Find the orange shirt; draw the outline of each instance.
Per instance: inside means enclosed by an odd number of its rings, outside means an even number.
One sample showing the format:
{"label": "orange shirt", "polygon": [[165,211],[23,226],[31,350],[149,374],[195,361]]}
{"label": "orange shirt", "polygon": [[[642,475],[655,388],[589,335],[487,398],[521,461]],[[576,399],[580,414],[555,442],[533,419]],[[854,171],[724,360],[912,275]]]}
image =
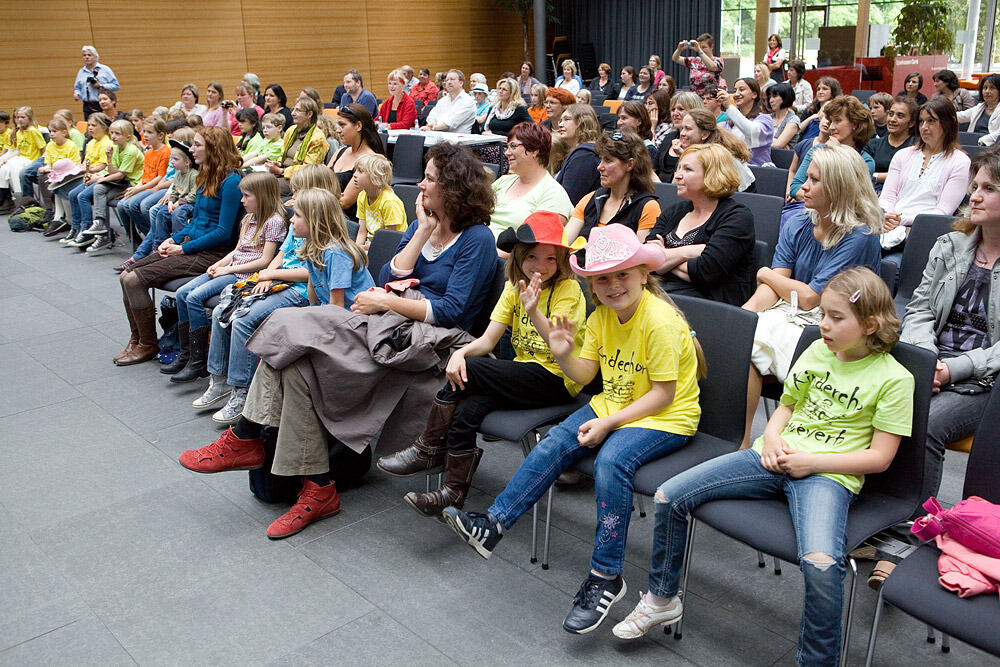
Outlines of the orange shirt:
{"label": "orange shirt", "polygon": [[544,122],[547,118],[547,113],[544,107],[537,108],[529,106],[528,108],[528,112],[531,117],[536,124]]}
{"label": "orange shirt", "polygon": [[144,155],[144,163],[141,183],[145,184],[158,176],[164,176],[166,173],[171,153],[171,149],[169,145],[165,144],[159,149],[151,149],[146,151]]}

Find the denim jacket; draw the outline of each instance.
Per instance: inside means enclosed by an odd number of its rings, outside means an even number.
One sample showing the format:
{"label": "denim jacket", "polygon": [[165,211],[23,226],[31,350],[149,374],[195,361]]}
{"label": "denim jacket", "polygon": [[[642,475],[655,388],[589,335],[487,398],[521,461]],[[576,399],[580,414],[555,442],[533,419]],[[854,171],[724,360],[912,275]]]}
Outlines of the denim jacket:
{"label": "denim jacket", "polygon": [[[907,305],[900,340],[938,353],[938,338],[952,309],[958,290],[963,283],[973,262],[976,249],[982,233],[977,229],[971,234],[954,232],[941,236],[932,248],[921,281]],[[976,349],[942,361],[948,366],[952,383],[995,374],[1000,370],[1000,330],[1000,261],[992,268],[987,318],[990,347]]]}

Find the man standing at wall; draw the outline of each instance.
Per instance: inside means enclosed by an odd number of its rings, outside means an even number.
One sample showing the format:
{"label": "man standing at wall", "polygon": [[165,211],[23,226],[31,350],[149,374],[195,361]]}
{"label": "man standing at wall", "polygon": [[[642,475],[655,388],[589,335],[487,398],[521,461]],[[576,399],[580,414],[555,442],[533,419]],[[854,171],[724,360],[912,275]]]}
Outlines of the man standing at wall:
{"label": "man standing at wall", "polygon": [[81,50],[84,66],[78,71],[74,86],[74,99],[83,103],[83,109],[84,119],[88,118],[92,113],[101,111],[98,101],[98,95],[102,90],[117,91],[121,88],[112,68],[99,63],[99,55],[94,46],[84,45]]}

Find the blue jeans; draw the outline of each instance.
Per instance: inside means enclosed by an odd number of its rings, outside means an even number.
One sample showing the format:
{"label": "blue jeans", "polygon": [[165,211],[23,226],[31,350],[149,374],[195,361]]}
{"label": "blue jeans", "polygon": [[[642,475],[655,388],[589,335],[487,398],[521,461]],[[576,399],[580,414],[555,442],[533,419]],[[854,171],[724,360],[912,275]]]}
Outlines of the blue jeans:
{"label": "blue jeans", "polygon": [[[689,437],[650,429],[625,427],[612,432],[597,450],[594,474],[597,510],[597,522],[591,566],[595,571],[616,576],[622,572],[627,534],[633,503],[633,476],[640,465],[674,452],[688,443]],[[594,449],[580,446],[577,439],[579,425],[597,416],[590,406],[586,404],[550,431],[525,459],[504,490],[494,501],[489,511],[507,530],[543,495],[559,475],[574,462],[594,453]]]}
{"label": "blue jeans", "polygon": [[227,274],[219,277],[213,278],[205,272],[187,283],[176,291],[176,301],[179,322],[188,321],[191,331],[210,325],[205,310],[205,301],[214,296],[220,294],[226,286],[237,282],[238,278],[233,274]]}
{"label": "blue jeans", "polygon": [[85,185],[81,182],[78,186],[71,190],[68,196],[71,206],[72,219],[71,220],[71,226],[74,231],[78,233],[89,226],[92,216],[93,197],[95,185]]}
{"label": "blue jeans", "polygon": [[133,227],[142,233],[146,233],[150,228],[150,210],[165,194],[165,190],[146,190],[121,200],[117,206],[117,212],[122,226],[126,231]]}
{"label": "blue jeans", "polygon": [[284,307],[299,307],[308,305],[308,298],[289,288],[254,302],[247,314],[231,320],[228,328],[223,327],[218,323],[223,307],[218,305],[213,312],[213,326],[207,364],[208,371],[214,375],[228,374],[228,384],[233,387],[249,388],[259,359],[246,349],[246,342],[263,320],[274,310]]}
{"label": "blue jeans", "polygon": [[[649,590],[662,598],[677,595],[687,535],[687,516],[694,508],[708,501],[733,498],[760,499],[784,496],[787,500],[796,534],[798,559],[805,583],[804,607],[800,627],[797,660],[799,664],[836,665],[840,649],[846,528],[848,509],[855,496],[837,481],[818,475],[797,479],[765,470],[755,450],[747,449],[720,456],[681,473],[663,483],[655,496],[655,527],[652,563],[649,578]],[[808,553],[829,555],[834,562],[826,563],[805,558]]]}
{"label": "blue jeans", "polygon": [[176,208],[173,214],[169,213],[166,205],[156,204],[149,211],[150,224],[149,231],[132,256],[136,260],[144,258],[152,252],[172,233],[182,228],[187,224],[193,212],[193,206],[189,204],[184,204]]}
{"label": "blue jeans", "polygon": [[33,184],[38,183],[38,171],[40,167],[44,166],[44,156],[38,158],[29,164],[22,173],[20,179],[21,189],[23,196],[30,196],[34,197]]}

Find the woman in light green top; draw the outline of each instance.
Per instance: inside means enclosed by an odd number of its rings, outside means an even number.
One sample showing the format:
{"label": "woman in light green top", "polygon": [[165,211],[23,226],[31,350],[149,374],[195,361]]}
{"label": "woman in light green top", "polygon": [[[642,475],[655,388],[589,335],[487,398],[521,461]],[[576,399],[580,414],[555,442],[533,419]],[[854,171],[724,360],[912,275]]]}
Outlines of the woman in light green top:
{"label": "woman in light green top", "polygon": [[527,216],[536,211],[551,211],[560,216],[563,226],[572,212],[572,205],[566,191],[547,171],[551,142],[551,135],[548,129],[536,124],[524,122],[513,127],[508,137],[505,154],[510,164],[510,173],[498,178],[493,184],[496,201],[490,225],[495,237],[507,228],[519,226]]}

